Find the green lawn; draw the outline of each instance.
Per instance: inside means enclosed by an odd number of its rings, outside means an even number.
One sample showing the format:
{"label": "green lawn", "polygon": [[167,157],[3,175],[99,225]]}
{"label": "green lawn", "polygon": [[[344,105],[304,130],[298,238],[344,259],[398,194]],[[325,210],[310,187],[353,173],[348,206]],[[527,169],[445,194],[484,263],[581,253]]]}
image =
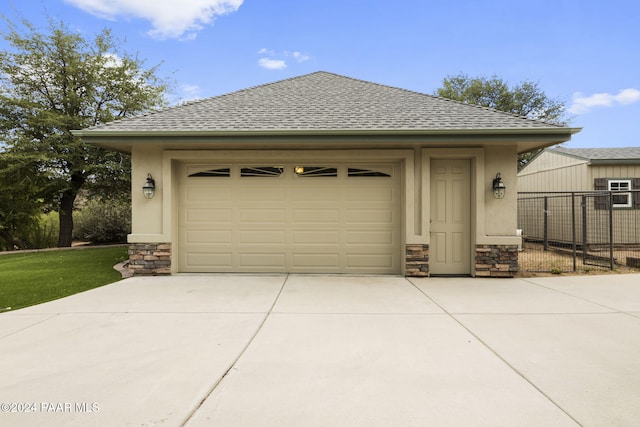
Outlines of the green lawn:
{"label": "green lawn", "polygon": [[0,255],[0,312],[6,312],[9,307],[13,310],[53,300],[115,282],[121,279],[121,274],[112,267],[127,258],[127,247],[105,247],[95,248]]}

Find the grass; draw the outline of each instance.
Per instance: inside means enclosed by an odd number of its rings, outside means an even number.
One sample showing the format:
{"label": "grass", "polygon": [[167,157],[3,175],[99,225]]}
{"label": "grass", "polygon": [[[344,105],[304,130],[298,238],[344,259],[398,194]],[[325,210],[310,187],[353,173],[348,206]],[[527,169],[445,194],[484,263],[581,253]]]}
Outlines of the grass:
{"label": "grass", "polygon": [[13,254],[5,254],[0,256],[0,312],[18,309],[46,302],[115,282],[121,279],[121,274],[112,267],[127,258],[127,247],[106,247],[70,250],[63,250]]}

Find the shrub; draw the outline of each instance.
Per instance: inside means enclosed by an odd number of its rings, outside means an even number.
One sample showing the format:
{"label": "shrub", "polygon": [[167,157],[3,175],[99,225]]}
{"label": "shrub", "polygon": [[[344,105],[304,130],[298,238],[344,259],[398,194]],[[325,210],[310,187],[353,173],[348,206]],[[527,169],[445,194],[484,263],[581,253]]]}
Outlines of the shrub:
{"label": "shrub", "polygon": [[113,200],[90,200],[81,210],[74,212],[74,239],[96,243],[119,243],[126,242],[127,236],[130,232],[131,228],[131,207],[129,201]]}
{"label": "shrub", "polygon": [[55,247],[57,243],[59,227],[58,212],[51,212],[46,214],[40,214],[32,218],[25,219],[10,233],[5,233],[5,237],[0,244],[0,249],[12,250],[31,249],[38,249]]}
{"label": "shrub", "polygon": [[49,248],[57,246],[59,230],[59,216],[57,212],[52,212],[45,214],[41,214],[36,223],[25,230],[23,237],[28,243],[30,248],[38,249],[43,248]]}

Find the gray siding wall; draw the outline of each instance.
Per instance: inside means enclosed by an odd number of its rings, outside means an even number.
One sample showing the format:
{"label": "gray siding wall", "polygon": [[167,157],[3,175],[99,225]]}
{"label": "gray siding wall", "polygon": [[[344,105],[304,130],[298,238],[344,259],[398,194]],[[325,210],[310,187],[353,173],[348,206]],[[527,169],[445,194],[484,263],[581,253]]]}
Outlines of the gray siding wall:
{"label": "gray siding wall", "polygon": [[[630,179],[640,177],[640,165],[591,165],[586,161],[567,156],[549,152],[544,152],[518,174],[518,192],[593,191],[595,178],[606,178]],[[550,241],[566,243],[572,242],[571,208],[569,199],[550,197],[547,202],[547,234]],[[614,231],[613,236],[614,243],[623,244],[640,244],[640,209],[614,209],[613,214]],[[544,234],[544,217],[543,198],[519,203],[518,226],[526,237],[532,239],[542,239]],[[609,239],[609,226],[608,211],[595,208],[590,197],[587,209],[587,242],[591,244],[607,243]],[[575,224],[577,242],[583,242],[583,217],[579,197],[575,209],[576,213]]]}
{"label": "gray siding wall", "polygon": [[518,175],[518,192],[541,191],[584,191],[593,189],[592,184],[589,183],[590,180],[587,161],[574,158],[549,152],[544,152],[536,158],[522,171]]}
{"label": "gray siding wall", "polygon": [[592,165],[590,168],[590,182],[592,187],[593,185],[593,179],[598,178],[618,178],[622,179],[629,178],[636,178],[640,177],[640,165]]}

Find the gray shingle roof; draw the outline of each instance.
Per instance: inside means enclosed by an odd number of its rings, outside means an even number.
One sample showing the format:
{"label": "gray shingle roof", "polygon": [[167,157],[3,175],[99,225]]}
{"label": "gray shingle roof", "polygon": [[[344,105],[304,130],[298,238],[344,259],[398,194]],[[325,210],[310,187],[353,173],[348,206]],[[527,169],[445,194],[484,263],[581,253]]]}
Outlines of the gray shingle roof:
{"label": "gray shingle roof", "polygon": [[547,149],[548,151],[580,158],[586,160],[636,160],[640,161],[640,147],[629,147],[607,148],[571,148],[558,147]]}
{"label": "gray shingle roof", "polygon": [[83,133],[118,131],[119,132],[226,131],[323,131],[389,130],[393,131],[430,130],[519,129],[553,128],[558,129],[562,127],[481,107],[469,105],[433,96],[355,79],[325,72],[317,72],[173,107],[133,118],[128,118],[87,129]]}

